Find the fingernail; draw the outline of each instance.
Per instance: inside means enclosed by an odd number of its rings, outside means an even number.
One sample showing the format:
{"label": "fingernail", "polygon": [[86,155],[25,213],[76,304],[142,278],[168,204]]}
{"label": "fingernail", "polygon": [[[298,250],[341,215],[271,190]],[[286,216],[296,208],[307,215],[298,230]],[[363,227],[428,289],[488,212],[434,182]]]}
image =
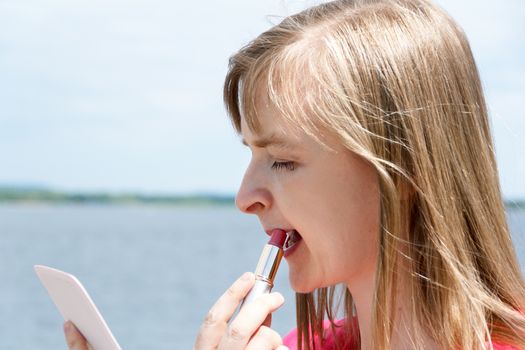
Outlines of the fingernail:
{"label": "fingernail", "polygon": [[250,280],[251,278],[251,274],[250,272],[246,272],[241,276],[241,280],[246,281]]}
{"label": "fingernail", "polygon": [[271,293],[278,299],[280,303],[283,303],[285,301],[284,297],[281,293],[277,292],[275,292]]}

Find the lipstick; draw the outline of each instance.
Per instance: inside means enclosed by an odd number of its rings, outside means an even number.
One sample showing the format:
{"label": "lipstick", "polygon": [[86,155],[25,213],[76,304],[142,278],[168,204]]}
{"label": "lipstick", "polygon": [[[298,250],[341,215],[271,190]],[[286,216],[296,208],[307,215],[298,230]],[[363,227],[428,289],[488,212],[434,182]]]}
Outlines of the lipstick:
{"label": "lipstick", "polygon": [[240,308],[250,303],[256,298],[261,295],[270,293],[273,287],[273,283],[281,260],[283,255],[283,248],[286,237],[286,233],[284,230],[276,229],[272,231],[270,240],[264,247],[255,270],[255,284],[243,301]]}

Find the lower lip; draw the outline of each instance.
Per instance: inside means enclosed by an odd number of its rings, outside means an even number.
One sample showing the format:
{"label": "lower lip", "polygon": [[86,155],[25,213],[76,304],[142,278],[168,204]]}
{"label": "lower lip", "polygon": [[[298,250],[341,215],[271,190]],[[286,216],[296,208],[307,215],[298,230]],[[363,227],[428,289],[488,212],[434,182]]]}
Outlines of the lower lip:
{"label": "lower lip", "polygon": [[290,248],[283,251],[283,257],[287,258],[289,256],[296,250],[297,250],[298,246],[302,243],[302,239],[297,242]]}

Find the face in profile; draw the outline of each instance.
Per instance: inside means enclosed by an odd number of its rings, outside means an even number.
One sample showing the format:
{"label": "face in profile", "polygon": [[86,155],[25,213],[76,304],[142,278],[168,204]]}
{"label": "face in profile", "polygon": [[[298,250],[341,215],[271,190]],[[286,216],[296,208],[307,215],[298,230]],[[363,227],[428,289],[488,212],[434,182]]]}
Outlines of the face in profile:
{"label": "face in profile", "polygon": [[288,242],[285,257],[289,265],[290,281],[295,291],[304,293],[339,283],[355,285],[374,278],[378,246],[379,218],[379,186],[376,172],[370,164],[344,147],[333,134],[326,132],[322,141],[329,147],[325,147],[303,131],[295,128],[279,116],[279,112],[263,98],[258,110],[260,129],[256,132],[250,129],[245,120],[241,120],[241,134],[243,141],[251,150],[252,156],[236,198],[236,203],[241,211],[257,215],[266,232],[276,228],[295,231]]}

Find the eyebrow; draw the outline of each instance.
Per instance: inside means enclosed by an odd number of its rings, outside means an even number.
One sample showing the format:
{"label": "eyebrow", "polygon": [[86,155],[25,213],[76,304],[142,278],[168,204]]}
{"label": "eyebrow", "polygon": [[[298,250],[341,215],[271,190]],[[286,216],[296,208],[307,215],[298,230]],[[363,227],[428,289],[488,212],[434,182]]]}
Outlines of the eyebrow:
{"label": "eyebrow", "polygon": [[[295,144],[291,144],[287,142],[282,138],[274,134],[273,134],[266,137],[259,138],[254,140],[253,143],[254,146],[260,148],[266,148],[264,147],[272,146],[283,149],[292,149],[297,146]],[[242,140],[242,144],[246,146],[249,146],[245,139],[243,138]]]}

